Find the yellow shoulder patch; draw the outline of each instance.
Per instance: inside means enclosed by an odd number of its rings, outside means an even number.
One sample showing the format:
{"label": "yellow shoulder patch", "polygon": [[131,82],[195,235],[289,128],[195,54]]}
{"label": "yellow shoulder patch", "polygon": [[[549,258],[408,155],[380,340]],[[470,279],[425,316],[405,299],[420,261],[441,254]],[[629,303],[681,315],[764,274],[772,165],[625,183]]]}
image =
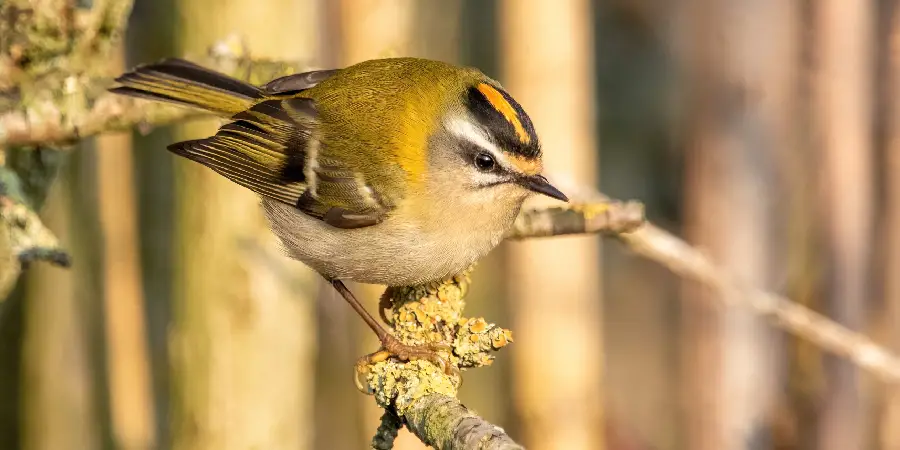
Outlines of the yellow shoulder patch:
{"label": "yellow shoulder patch", "polygon": [[521,142],[525,144],[530,144],[531,138],[524,128],[520,120],[516,111],[501,93],[491,85],[484,83],[479,83],[477,88],[487,99],[494,108],[503,115],[506,120],[513,126]]}

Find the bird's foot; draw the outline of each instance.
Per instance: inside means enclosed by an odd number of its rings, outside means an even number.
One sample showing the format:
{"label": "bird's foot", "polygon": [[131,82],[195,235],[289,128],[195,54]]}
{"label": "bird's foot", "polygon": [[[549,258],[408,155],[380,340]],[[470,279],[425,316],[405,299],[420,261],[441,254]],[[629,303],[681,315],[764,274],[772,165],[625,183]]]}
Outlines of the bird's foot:
{"label": "bird's foot", "polygon": [[440,342],[433,342],[420,345],[406,345],[392,335],[386,334],[381,343],[381,348],[377,351],[362,357],[357,361],[355,379],[357,389],[366,394],[371,394],[364,381],[367,374],[369,365],[384,361],[392,357],[401,361],[426,360],[438,366],[444,373],[457,379],[462,382],[460,370],[450,362],[449,358],[445,357],[440,353],[450,354],[454,350],[450,345]]}
{"label": "bird's foot", "polygon": [[379,300],[379,315],[382,320],[385,324],[393,325],[393,320],[390,320],[386,314],[386,312],[391,310],[393,307],[393,290],[391,287],[387,287],[381,296]]}

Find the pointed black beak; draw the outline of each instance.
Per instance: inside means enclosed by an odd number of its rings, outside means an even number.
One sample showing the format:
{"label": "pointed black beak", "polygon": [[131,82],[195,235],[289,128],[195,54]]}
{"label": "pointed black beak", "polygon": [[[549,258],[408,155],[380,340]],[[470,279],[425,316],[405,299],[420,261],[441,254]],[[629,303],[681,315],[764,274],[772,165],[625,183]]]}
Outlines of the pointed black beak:
{"label": "pointed black beak", "polygon": [[563,201],[568,202],[569,200],[567,196],[552,185],[549,182],[546,178],[540,175],[534,175],[532,176],[523,177],[519,179],[519,184],[531,191],[549,196],[549,197]]}

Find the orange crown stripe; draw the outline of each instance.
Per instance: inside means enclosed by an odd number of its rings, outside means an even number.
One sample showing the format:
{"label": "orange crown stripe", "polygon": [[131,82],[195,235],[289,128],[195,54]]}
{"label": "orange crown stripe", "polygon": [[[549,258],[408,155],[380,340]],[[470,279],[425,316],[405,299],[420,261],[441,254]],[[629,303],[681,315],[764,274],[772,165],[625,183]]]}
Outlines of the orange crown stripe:
{"label": "orange crown stripe", "polygon": [[485,83],[480,83],[477,88],[487,99],[494,108],[503,115],[506,120],[511,123],[521,142],[529,144],[531,140],[530,135],[525,130],[520,121],[517,113],[512,106],[497,89],[490,85]]}
{"label": "orange crown stripe", "polygon": [[528,158],[517,156],[510,156],[508,159],[518,170],[528,175],[534,175],[541,172],[543,168],[542,163],[540,159]]}

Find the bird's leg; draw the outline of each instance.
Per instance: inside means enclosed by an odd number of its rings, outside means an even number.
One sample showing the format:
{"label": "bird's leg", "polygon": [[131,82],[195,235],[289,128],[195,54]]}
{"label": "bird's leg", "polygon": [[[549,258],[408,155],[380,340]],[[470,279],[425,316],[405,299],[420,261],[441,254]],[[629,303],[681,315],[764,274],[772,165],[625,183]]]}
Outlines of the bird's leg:
{"label": "bird's leg", "polygon": [[[434,342],[419,346],[413,346],[405,344],[389,333],[384,328],[364,307],[347,287],[339,280],[329,280],[334,287],[374,332],[381,343],[381,348],[375,352],[360,358],[357,364],[357,372],[364,372],[367,365],[383,361],[392,356],[403,361],[421,359],[429,361],[441,368],[447,375],[459,375],[458,369],[450,363],[448,359],[440,355],[440,352],[452,352],[452,347],[447,344]],[[364,391],[357,376],[357,387]]]}
{"label": "bird's leg", "polygon": [[372,330],[375,333],[379,340],[383,342],[389,334],[364,307],[342,281],[338,280],[329,280],[332,285],[350,305]]}

